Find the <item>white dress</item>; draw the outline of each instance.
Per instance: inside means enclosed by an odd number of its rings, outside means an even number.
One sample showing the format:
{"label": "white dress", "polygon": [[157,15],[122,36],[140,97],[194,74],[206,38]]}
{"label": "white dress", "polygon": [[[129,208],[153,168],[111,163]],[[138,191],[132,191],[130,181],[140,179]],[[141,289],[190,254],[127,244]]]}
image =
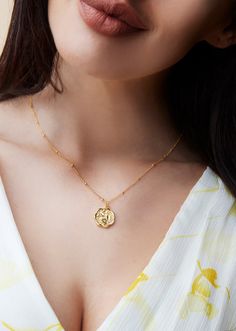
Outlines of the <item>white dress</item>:
{"label": "white dress", "polygon": [[[160,245],[150,259],[146,266],[128,288],[97,331],[201,331],[236,331],[236,204],[235,200],[221,179],[211,168],[207,167],[193,187],[179,210]],[[0,180],[0,330],[25,331],[39,331],[48,330],[59,331],[64,330],[46,297],[34,272],[13,216],[2,180]]]}

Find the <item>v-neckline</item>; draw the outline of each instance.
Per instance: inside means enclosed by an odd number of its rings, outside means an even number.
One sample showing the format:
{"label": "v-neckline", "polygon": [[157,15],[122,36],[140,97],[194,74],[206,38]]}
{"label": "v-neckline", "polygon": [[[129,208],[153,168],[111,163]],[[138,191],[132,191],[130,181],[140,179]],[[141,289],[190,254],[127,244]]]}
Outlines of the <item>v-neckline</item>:
{"label": "v-neckline", "polygon": [[[164,236],[161,242],[155,250],[151,257],[149,258],[148,262],[145,267],[141,271],[130,285],[136,280],[141,273],[147,273],[156,259],[160,255],[161,247],[176,225],[180,217],[184,211],[189,205],[192,200],[193,195],[192,194],[212,171],[210,167],[207,165],[202,173],[190,190],[174,218]],[[0,175],[0,185],[4,194],[8,209],[10,218],[13,224],[16,231],[16,236],[17,236],[23,250],[24,255],[27,261],[31,268],[34,279],[37,285],[38,289],[40,289],[41,294],[49,307],[56,318],[58,323],[63,327],[50,303],[49,302],[39,281],[37,277],[28,254],[22,238],[15,221],[9,200],[5,188],[2,177]],[[126,297],[124,294],[118,301],[110,312],[105,319],[95,331],[102,331],[106,324],[108,320],[115,312],[121,304]],[[134,294],[135,288],[132,291]]]}

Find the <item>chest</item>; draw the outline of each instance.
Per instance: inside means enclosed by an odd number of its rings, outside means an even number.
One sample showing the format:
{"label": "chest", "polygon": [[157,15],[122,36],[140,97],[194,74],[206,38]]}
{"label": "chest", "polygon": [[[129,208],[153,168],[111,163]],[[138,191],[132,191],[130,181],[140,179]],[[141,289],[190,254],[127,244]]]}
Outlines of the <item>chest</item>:
{"label": "chest", "polygon": [[146,196],[136,193],[135,197],[115,203],[113,209],[116,215],[116,223],[111,227],[106,229],[100,228],[95,224],[94,214],[98,208],[103,207],[98,199],[96,199],[66,170],[56,169],[53,173],[47,164],[38,165],[34,168],[33,164],[14,168],[9,167],[5,157],[5,163],[1,162],[2,175],[8,200],[21,238],[33,268],[35,275],[46,298],[65,330],[70,331],[80,330],[87,331],[96,330],[113,310],[128,288],[148,263],[161,242],[190,187],[184,187],[181,191],[177,185],[172,187],[167,199],[164,182],[154,194]]}

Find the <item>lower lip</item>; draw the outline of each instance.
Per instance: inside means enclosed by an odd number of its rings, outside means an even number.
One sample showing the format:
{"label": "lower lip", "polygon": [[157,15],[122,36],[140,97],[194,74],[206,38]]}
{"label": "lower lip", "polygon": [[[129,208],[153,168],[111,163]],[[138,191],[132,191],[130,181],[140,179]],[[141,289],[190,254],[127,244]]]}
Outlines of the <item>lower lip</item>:
{"label": "lower lip", "polygon": [[82,17],[85,23],[94,30],[105,35],[110,36],[118,36],[135,32],[145,31],[144,30],[133,27],[124,22],[101,11],[93,7],[86,4],[83,0],[79,0],[79,10]]}

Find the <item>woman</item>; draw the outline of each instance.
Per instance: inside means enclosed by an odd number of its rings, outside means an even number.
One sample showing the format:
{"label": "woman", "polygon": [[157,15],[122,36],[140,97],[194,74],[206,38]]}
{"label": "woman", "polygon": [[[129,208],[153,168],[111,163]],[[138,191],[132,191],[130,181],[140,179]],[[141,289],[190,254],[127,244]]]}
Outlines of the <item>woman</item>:
{"label": "woman", "polygon": [[15,1],[10,27],[0,62],[0,157],[1,188],[0,193],[0,318],[2,330],[48,330],[85,331],[199,330],[233,330],[236,326],[236,214],[235,103],[236,14],[234,0],[148,0],[144,1],[72,0]]}

